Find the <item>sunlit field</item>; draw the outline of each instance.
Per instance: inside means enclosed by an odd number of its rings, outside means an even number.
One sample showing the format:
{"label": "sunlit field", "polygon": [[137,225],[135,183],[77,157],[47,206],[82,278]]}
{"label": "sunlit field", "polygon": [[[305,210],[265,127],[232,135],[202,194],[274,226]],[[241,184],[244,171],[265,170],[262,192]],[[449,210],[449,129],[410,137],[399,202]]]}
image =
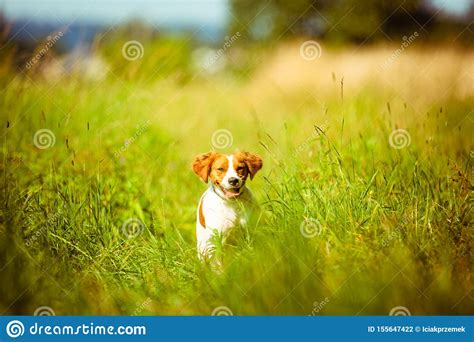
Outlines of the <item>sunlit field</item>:
{"label": "sunlit field", "polygon": [[[31,314],[40,306],[52,307],[57,315],[209,315],[218,310],[239,315],[388,315],[393,308],[402,307],[415,315],[472,314],[473,250],[472,210],[474,68],[472,51],[443,47],[410,47],[398,54],[396,46],[342,49],[323,45],[318,58],[302,58],[301,41],[288,42],[264,49],[236,48],[228,52],[229,66],[214,73],[195,62],[180,66],[180,59],[159,57],[168,55],[167,45],[146,45],[142,59],[131,61],[122,58],[122,40],[115,44],[98,44],[96,53],[110,64],[101,77],[89,77],[79,70],[59,75],[47,70],[2,69],[0,102],[2,149],[2,215],[0,225],[0,254],[3,262],[0,291],[0,311],[4,314]],[[249,184],[264,212],[258,224],[243,232],[236,243],[225,247],[222,270],[198,262],[195,245],[195,223],[197,203],[206,186],[189,168],[195,155],[212,150],[223,152],[242,150],[258,153],[264,160],[263,170]],[[171,71],[177,63],[181,73]],[[244,66],[231,61],[247,61]]]}

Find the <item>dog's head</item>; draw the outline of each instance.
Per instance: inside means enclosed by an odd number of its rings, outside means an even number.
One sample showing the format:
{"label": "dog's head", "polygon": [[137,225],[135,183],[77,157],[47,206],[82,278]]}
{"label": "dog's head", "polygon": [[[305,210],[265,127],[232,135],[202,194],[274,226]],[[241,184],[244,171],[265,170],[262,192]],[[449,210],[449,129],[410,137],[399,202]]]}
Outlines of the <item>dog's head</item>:
{"label": "dog's head", "polygon": [[193,171],[207,184],[209,177],[217,192],[221,195],[227,198],[236,198],[241,194],[249,175],[251,180],[262,167],[262,159],[257,155],[246,152],[239,152],[229,155],[213,152],[209,152],[196,156],[192,166]]}

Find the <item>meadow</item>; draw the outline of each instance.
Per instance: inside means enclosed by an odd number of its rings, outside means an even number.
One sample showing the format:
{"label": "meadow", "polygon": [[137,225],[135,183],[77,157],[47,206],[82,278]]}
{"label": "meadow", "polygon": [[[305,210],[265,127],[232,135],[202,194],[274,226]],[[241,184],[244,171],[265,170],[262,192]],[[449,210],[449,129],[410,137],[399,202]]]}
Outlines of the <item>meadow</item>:
{"label": "meadow", "polygon": [[[434,315],[471,314],[473,306],[473,248],[472,205],[474,90],[473,52],[447,47],[411,47],[394,56],[398,46],[323,48],[320,58],[307,60],[300,55],[301,42],[295,41],[256,51],[235,48],[227,53],[230,61],[246,60],[250,67],[209,73],[176,64],[181,73],[168,72],[163,78],[155,75],[177,60],[171,57],[160,64],[152,58],[169,53],[145,44],[144,57],[135,61],[123,60],[120,45],[98,52],[117,60],[102,79],[90,79],[78,72],[51,78],[29,72],[2,70],[0,99],[2,150],[2,215],[0,225],[0,256],[1,264],[0,309],[1,314],[32,314],[38,307],[47,306],[58,315],[200,315],[221,314],[248,315],[381,315],[395,314]],[[244,232],[236,245],[226,247],[223,270],[219,273],[197,260],[194,229],[197,201],[206,187],[190,169],[194,155],[212,150],[230,153],[238,149],[254,152],[262,156],[265,166],[249,185],[265,212],[258,224]]]}

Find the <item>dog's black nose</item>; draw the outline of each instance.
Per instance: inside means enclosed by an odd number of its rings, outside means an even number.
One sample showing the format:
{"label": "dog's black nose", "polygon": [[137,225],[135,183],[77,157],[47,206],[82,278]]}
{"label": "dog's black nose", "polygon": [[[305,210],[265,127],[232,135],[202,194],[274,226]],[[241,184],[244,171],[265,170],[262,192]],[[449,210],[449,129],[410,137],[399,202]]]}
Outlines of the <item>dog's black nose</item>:
{"label": "dog's black nose", "polygon": [[233,186],[236,186],[238,184],[239,180],[238,178],[232,177],[228,179],[228,183]]}

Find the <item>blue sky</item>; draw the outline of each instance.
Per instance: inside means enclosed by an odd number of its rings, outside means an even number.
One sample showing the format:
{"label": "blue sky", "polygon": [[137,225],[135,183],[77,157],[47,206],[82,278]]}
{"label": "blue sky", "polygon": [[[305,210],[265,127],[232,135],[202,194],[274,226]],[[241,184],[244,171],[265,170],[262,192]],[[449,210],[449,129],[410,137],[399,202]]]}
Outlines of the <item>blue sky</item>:
{"label": "blue sky", "polygon": [[9,19],[33,19],[68,23],[73,20],[104,24],[112,24],[137,19],[141,19],[153,25],[199,25],[222,26],[226,24],[228,16],[228,5],[226,0],[95,0],[0,0],[0,7]]}
{"label": "blue sky", "polygon": [[439,7],[445,8],[448,11],[452,13],[461,15],[466,12],[469,8],[469,7],[473,0],[431,0],[432,3]]}

